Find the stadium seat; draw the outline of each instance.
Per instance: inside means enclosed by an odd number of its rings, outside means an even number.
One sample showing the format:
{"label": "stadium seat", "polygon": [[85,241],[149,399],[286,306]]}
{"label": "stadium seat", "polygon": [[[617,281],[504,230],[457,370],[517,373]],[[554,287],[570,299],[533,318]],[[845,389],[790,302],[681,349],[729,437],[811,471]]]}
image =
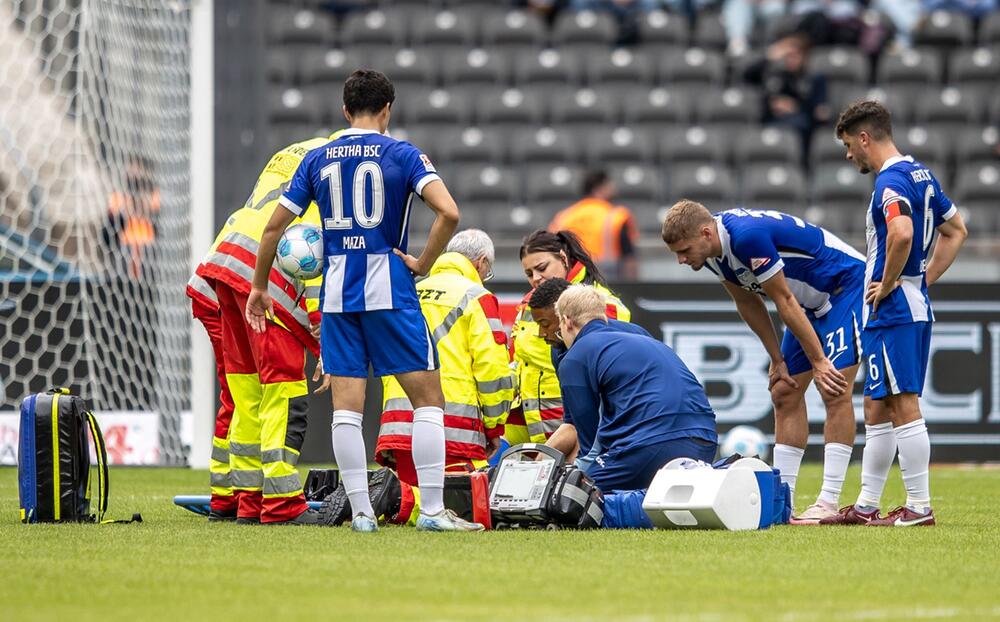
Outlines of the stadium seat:
{"label": "stadium seat", "polygon": [[848,203],[832,202],[824,205],[810,204],[803,208],[790,209],[787,213],[800,217],[810,223],[821,227],[842,238],[850,234],[855,234],[864,231],[865,225],[864,208],[868,203],[867,199],[861,203]]}
{"label": "stadium seat", "polygon": [[334,42],[337,30],[336,25],[332,17],[325,13],[304,8],[287,11],[272,11],[269,22],[269,43],[276,45],[294,46],[299,45],[328,45]]}
{"label": "stadium seat", "polygon": [[871,196],[873,186],[871,177],[861,174],[854,165],[848,162],[840,164],[827,164],[816,167],[812,175],[811,199],[813,204],[822,207],[829,205],[852,205],[859,210],[868,204]]}
{"label": "stadium seat", "polygon": [[506,207],[500,204],[494,205],[481,205],[480,209],[484,216],[485,229],[494,235],[505,236],[518,240],[537,229],[545,229],[556,212],[566,206],[558,203],[547,205],[517,205],[510,207]]}
{"label": "stadium seat", "polygon": [[963,13],[941,10],[936,10],[919,22],[912,33],[913,45],[928,45],[944,49],[948,49],[971,44],[973,30],[970,18]]}
{"label": "stadium seat", "polygon": [[955,160],[959,168],[976,165],[1000,162],[1000,153],[997,148],[1000,144],[1000,132],[996,126],[986,126],[984,127],[966,127],[959,134],[955,146]]}
{"label": "stadium seat", "polygon": [[536,166],[530,167],[523,171],[525,175],[525,198],[528,206],[537,206],[554,207],[560,205],[565,208],[580,198],[582,175],[579,169],[561,164],[556,164],[551,166]]}
{"label": "stadium seat", "polygon": [[661,10],[655,10],[643,14],[639,20],[638,36],[640,45],[646,49],[664,48],[673,49],[687,47],[689,40],[689,30],[687,21],[683,16],[671,14]]}
{"label": "stadium seat", "polygon": [[472,203],[488,203],[514,205],[519,201],[520,193],[520,180],[511,170],[491,164],[480,165],[474,164],[467,164],[463,165],[455,164],[451,175],[455,181],[450,183],[460,204],[465,202]]}
{"label": "stadium seat", "polygon": [[756,164],[778,164],[785,165],[791,168],[799,168],[801,156],[799,138],[793,131],[775,127],[755,127],[751,126],[743,129],[735,138],[735,146],[733,154],[737,168],[745,165]]}
{"label": "stadium seat", "polygon": [[448,51],[455,54],[460,54],[475,43],[478,32],[477,24],[469,12],[446,9],[439,11],[424,11],[417,14],[411,30],[413,46],[432,47],[439,51]]}
{"label": "stadium seat", "polygon": [[619,48],[612,50],[600,50],[590,53],[587,57],[585,63],[588,83],[595,88],[607,89],[609,90],[631,85],[652,83],[655,74],[652,61],[649,54],[630,48]]}
{"label": "stadium seat", "polygon": [[943,74],[943,66],[941,54],[935,48],[904,48],[896,53],[883,55],[880,60],[876,74],[878,84],[888,90],[905,85],[909,86],[916,85],[925,87],[941,83]]}
{"label": "stadium seat", "polygon": [[303,82],[310,85],[323,84],[328,84],[335,88],[342,88],[344,82],[349,75],[359,67],[368,64],[369,60],[361,58],[356,52],[337,49],[322,50],[313,48],[300,57],[300,67]]}
{"label": "stadium seat", "polygon": [[762,104],[761,95],[755,90],[743,87],[732,87],[724,89],[715,89],[705,92],[699,97],[693,111],[696,121],[704,125],[725,125],[736,129],[759,123],[761,116],[761,108]]}
{"label": "stadium seat", "polygon": [[330,135],[329,128],[323,127],[319,124],[309,123],[282,122],[278,121],[269,123],[268,131],[265,137],[267,154],[273,153],[282,148],[294,143],[302,141],[313,137]]}
{"label": "stadium seat", "polygon": [[1000,126],[1000,92],[993,95],[988,104],[987,120],[990,124]]}
{"label": "stadium seat", "polygon": [[468,127],[460,129],[455,128],[442,132],[438,132],[438,150],[439,156],[434,156],[444,161],[459,164],[497,164],[506,160],[506,136],[499,131],[474,127]]}
{"label": "stadium seat", "polygon": [[398,124],[394,120],[388,132],[393,138],[411,143],[430,158],[436,165],[447,162],[441,145],[447,135],[438,130],[414,126],[405,126]]}
{"label": "stadium seat", "polygon": [[279,85],[290,86],[300,78],[300,68],[303,64],[300,58],[291,50],[272,47],[266,50],[266,69],[268,82],[272,85]]}
{"label": "stadium seat", "polygon": [[670,195],[672,199],[686,198],[700,202],[706,205],[711,212],[733,208],[735,195],[735,185],[732,174],[728,167],[709,164],[696,164],[676,167],[672,169],[671,174]]}
{"label": "stadium seat", "polygon": [[813,51],[809,60],[809,73],[825,75],[829,86],[833,90],[867,84],[869,75],[869,60],[860,50],[854,48],[838,46]]}
{"label": "stadium seat", "polygon": [[904,125],[912,123],[915,100],[919,98],[919,92],[927,90],[927,85],[918,85],[911,88],[899,86],[891,90],[878,86],[869,88],[861,87],[853,89],[847,89],[838,94],[831,102],[835,117],[851,103],[861,100],[875,100],[884,104],[890,111],[894,123]]}
{"label": "stadium seat", "polygon": [[589,88],[581,89],[561,89],[548,92],[550,100],[551,120],[553,125],[560,126],[564,128],[580,130],[588,127],[613,125],[618,118],[617,103],[607,90],[597,90]]}
{"label": "stadium seat", "polygon": [[973,93],[976,98],[985,98],[993,92],[998,92],[997,87],[1000,82],[1000,51],[982,47],[974,49],[964,49],[956,51],[952,56],[949,66],[948,77],[949,83],[958,87],[967,92]]}
{"label": "stadium seat", "polygon": [[725,77],[725,63],[722,55],[718,52],[701,48],[689,48],[681,54],[668,57],[660,65],[660,78],[665,84],[674,85],[685,84],[698,88],[722,84]]}
{"label": "stadium seat", "polygon": [[848,163],[846,159],[846,149],[841,141],[836,137],[833,129],[829,127],[820,127],[814,131],[810,144],[810,167],[815,168],[830,165],[837,165]]}
{"label": "stadium seat", "polygon": [[733,137],[727,135],[719,128],[696,126],[670,128],[662,133],[659,146],[660,160],[673,166],[680,164],[706,164],[712,166],[721,166],[727,162],[729,147]]}
{"label": "stadium seat", "polygon": [[657,147],[654,136],[631,127],[622,127],[614,128],[606,127],[586,135],[586,149],[587,159],[591,167],[598,168],[626,164],[640,164],[650,166],[655,164]]}
{"label": "stadium seat", "polygon": [[692,45],[703,48],[722,51],[725,50],[728,44],[728,37],[720,13],[707,11],[699,13],[696,17],[696,22],[692,39]]}
{"label": "stadium seat", "polygon": [[960,167],[958,173],[954,192],[951,196],[958,205],[991,205],[995,211],[1000,203],[1000,162]]}
{"label": "stadium seat", "polygon": [[483,16],[481,36],[483,45],[487,47],[501,47],[536,48],[544,44],[546,40],[547,32],[545,25],[540,16],[533,12],[519,9],[512,9],[488,12]]}
{"label": "stadium seat", "polygon": [[686,124],[690,119],[692,102],[685,92],[681,89],[662,87],[647,88],[641,85],[627,90],[622,90],[622,105],[624,118],[627,124],[654,131],[660,131],[665,126]]}
{"label": "stadium seat", "polygon": [[978,202],[964,203],[956,205],[971,236],[982,236],[986,235],[992,237],[1000,227],[1000,213],[997,209],[995,200],[984,203]]}
{"label": "stadium seat", "polygon": [[602,49],[608,49],[613,45],[618,37],[619,27],[614,17],[607,13],[588,10],[563,11],[557,15],[553,28],[551,39],[554,46],[569,52]]}
{"label": "stadium seat", "polygon": [[417,99],[403,102],[407,110],[405,118],[408,125],[421,128],[444,130],[467,125],[472,120],[473,108],[473,102],[465,93],[454,93],[444,89],[434,89]]}
{"label": "stadium seat", "polygon": [[648,236],[653,239],[659,239],[662,233],[662,225],[671,203],[661,203],[645,204],[632,202],[634,203],[627,205],[632,212],[641,234],[644,237]]}
{"label": "stadium seat", "polygon": [[662,172],[653,166],[643,165],[639,163],[611,166],[610,174],[615,184],[615,202],[632,208],[634,213],[637,206],[642,205],[650,206],[657,205],[663,201],[665,186]]}
{"label": "stadium seat", "polygon": [[383,72],[392,81],[394,86],[401,89],[428,88],[437,84],[437,75],[440,64],[438,57],[429,50],[425,49],[399,48],[401,49],[388,49],[374,55],[369,64],[370,67]]}
{"label": "stadium seat", "polygon": [[755,164],[744,169],[743,182],[743,203],[746,207],[754,209],[772,209],[794,214],[805,209],[807,202],[807,188],[805,179],[800,169],[779,164]]}
{"label": "stadium seat", "polygon": [[321,95],[322,90],[291,87],[284,89],[274,89],[269,92],[268,118],[273,123],[278,123],[308,125],[318,125],[328,116],[325,103]]}
{"label": "stadium seat", "polygon": [[387,48],[395,48],[405,43],[406,25],[401,13],[397,11],[390,12],[376,9],[370,11],[350,13],[345,19],[342,28],[341,39],[345,48],[350,48],[361,45],[380,46]]}
{"label": "stadium seat", "polygon": [[519,166],[536,164],[547,165],[564,164],[568,162],[581,161],[583,157],[583,152],[578,143],[577,134],[559,129],[546,127],[539,128],[533,127],[527,127],[516,130],[512,135],[510,146],[511,161]]}
{"label": "stadium seat", "polygon": [[463,53],[444,54],[442,58],[442,83],[452,89],[475,91],[480,90],[484,87],[501,85],[507,78],[509,69],[505,56],[486,49],[476,48]]}
{"label": "stadium seat", "polygon": [[937,128],[918,125],[907,128],[894,128],[893,137],[895,142],[901,153],[912,156],[930,169],[945,182],[947,183],[946,168],[951,160],[951,146],[947,135]]}
{"label": "stadium seat", "polygon": [[1000,12],[995,11],[983,17],[979,25],[978,38],[980,45],[989,46],[993,46],[1000,45]]}
{"label": "stadium seat", "polygon": [[946,131],[956,131],[970,124],[975,124],[980,121],[980,112],[981,106],[974,96],[954,87],[946,87],[938,91],[930,91],[917,101],[914,114],[914,119],[917,123],[942,129]]}
{"label": "stadium seat", "polygon": [[496,88],[482,91],[478,99],[477,110],[479,125],[486,126],[503,127],[508,129],[540,125],[545,117],[547,110],[546,104],[539,93],[533,92],[527,92],[518,88]]}
{"label": "stadium seat", "polygon": [[567,85],[575,85],[580,83],[579,59],[571,54],[565,54],[553,49],[527,50],[520,53],[517,57],[513,73],[516,85],[523,87],[563,88]]}

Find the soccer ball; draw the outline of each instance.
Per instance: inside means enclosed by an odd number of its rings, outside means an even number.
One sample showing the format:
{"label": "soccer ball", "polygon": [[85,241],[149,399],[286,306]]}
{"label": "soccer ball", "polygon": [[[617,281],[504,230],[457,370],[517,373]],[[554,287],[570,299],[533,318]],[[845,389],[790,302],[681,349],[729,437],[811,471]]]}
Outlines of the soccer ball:
{"label": "soccer ball", "polygon": [[768,458],[769,448],[765,436],[759,429],[744,424],[733,428],[724,435],[720,449],[723,458],[738,453],[742,456],[747,457],[756,456],[763,460]]}
{"label": "soccer ball", "polygon": [[309,280],[317,277],[322,273],[324,253],[322,234],[318,228],[310,225],[299,223],[291,226],[286,229],[279,241],[276,253],[276,263],[280,269],[290,277],[300,280]]}

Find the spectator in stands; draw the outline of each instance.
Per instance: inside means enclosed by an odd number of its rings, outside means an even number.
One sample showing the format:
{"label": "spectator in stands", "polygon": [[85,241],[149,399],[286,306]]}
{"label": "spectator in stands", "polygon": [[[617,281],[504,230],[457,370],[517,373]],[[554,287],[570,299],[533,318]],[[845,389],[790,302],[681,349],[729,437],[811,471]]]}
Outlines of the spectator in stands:
{"label": "spectator in stands", "polygon": [[830,109],[827,99],[827,85],[825,76],[809,72],[808,59],[811,42],[807,35],[799,30],[781,36],[768,47],[765,58],[750,65],[745,72],[745,81],[762,87],[763,107],[763,124],[791,128],[801,134],[804,161],[809,154],[809,141],[815,128],[829,121]]}
{"label": "spectator in stands", "polygon": [[543,17],[551,26],[556,16],[562,9],[566,7],[568,0],[515,0],[514,6],[522,7],[532,11]]}
{"label": "spectator in stands", "polygon": [[123,187],[109,195],[108,209],[102,236],[116,266],[121,266],[132,279],[141,279],[143,263],[150,258],[154,248],[156,233],[156,223],[160,209],[160,194],[153,178],[151,163],[145,158],[133,155],[126,164],[126,174]]}
{"label": "spectator in stands", "polygon": [[637,230],[633,215],[626,207],[613,204],[615,189],[614,182],[605,171],[597,170],[585,174],[582,187],[583,199],[556,214],[549,226],[550,231],[570,230],[579,237],[588,253],[601,270],[613,278],[635,280],[638,276],[638,266],[635,249]]}

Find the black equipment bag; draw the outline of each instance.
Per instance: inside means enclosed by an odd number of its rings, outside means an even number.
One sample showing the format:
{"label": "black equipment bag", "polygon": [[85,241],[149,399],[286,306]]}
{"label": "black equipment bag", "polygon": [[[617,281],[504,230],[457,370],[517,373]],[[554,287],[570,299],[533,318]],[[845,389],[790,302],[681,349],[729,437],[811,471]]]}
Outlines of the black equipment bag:
{"label": "black equipment bag", "polygon": [[590,478],[576,466],[569,465],[564,467],[561,475],[549,501],[548,514],[556,519],[563,526],[581,529],[600,528],[603,518],[603,495]]}
{"label": "black equipment bag", "polygon": [[307,501],[322,501],[338,488],[340,481],[338,469],[310,469],[307,475],[304,486],[304,496]]}

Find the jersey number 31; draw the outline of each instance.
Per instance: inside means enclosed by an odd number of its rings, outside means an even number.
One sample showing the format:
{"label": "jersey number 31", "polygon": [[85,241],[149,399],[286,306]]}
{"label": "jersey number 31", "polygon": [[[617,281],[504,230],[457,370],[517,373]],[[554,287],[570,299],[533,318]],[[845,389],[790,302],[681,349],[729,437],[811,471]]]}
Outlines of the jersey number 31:
{"label": "jersey number 31", "polygon": [[[352,186],[353,190],[352,199],[354,218],[361,227],[370,229],[378,226],[384,218],[384,185],[382,171],[379,165],[372,161],[363,161],[355,170]],[[321,179],[328,179],[332,217],[324,219],[324,228],[334,230],[352,229],[353,219],[344,215],[343,185],[340,162],[334,162],[321,169]],[[371,180],[371,206],[365,206],[365,191],[369,176]]]}

